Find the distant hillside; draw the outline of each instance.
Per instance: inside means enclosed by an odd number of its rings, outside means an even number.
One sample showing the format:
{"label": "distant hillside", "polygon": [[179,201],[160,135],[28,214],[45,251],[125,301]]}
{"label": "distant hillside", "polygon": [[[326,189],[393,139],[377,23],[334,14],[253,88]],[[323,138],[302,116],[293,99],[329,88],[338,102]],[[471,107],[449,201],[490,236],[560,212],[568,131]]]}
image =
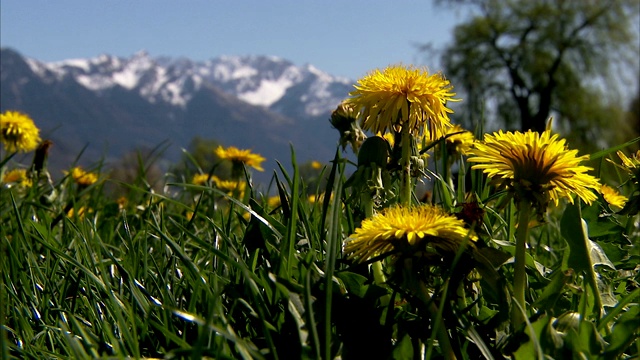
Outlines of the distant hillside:
{"label": "distant hillside", "polygon": [[[214,139],[224,144],[251,149],[268,158],[267,169],[276,169],[275,159],[286,165],[290,162],[289,143],[293,144],[300,162],[311,160],[329,161],[334,153],[339,133],[328,123],[330,113],[348,93],[352,87],[350,81],[330,76],[309,65],[298,67],[285,60],[261,56],[239,57],[223,57],[204,62],[195,62],[187,59],[153,58],[142,51],[127,59],[104,55],[90,59],[76,59],[53,63],[44,63],[25,57],[11,49],[2,49],[0,55],[0,111],[19,110],[31,115],[43,132],[43,137],[54,141],[51,157],[52,166],[58,169],[67,168],[86,145],[81,163],[93,163],[102,158],[111,163],[133,149],[153,148],[167,139],[171,145],[165,153],[165,161],[174,162],[180,158],[180,148],[186,147],[195,136]],[[262,175],[263,180],[271,173]]]}

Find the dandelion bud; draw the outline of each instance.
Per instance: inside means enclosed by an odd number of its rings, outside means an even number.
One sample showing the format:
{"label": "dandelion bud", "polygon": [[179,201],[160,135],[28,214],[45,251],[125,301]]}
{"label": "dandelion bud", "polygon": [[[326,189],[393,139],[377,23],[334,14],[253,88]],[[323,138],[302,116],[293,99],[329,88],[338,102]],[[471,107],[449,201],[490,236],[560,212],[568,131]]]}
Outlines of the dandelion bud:
{"label": "dandelion bud", "polygon": [[366,136],[357,123],[356,113],[352,106],[344,100],[332,114],[330,119],[331,125],[340,132],[340,144],[344,150],[348,143],[351,144],[353,152],[358,154],[359,147],[367,137]]}

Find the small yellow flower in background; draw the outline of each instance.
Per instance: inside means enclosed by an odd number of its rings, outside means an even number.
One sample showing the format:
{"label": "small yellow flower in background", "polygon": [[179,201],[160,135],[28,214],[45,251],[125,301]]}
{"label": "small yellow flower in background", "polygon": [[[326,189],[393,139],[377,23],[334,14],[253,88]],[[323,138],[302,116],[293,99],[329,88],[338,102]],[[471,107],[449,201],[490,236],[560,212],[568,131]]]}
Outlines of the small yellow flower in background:
{"label": "small yellow flower in background", "polygon": [[126,206],[128,202],[128,199],[124,196],[120,196],[116,201],[116,202],[118,205],[119,210],[123,210]]}
{"label": "small yellow flower in background", "polygon": [[609,159],[606,159],[615,165],[620,168],[629,173],[634,179],[636,183],[640,182],[640,150],[639,150],[629,158],[621,151],[617,151],[617,154],[621,160],[622,164],[620,166]]}
{"label": "small yellow flower in background", "polygon": [[67,213],[67,217],[70,218],[76,217],[79,219],[83,219],[87,213],[88,214],[93,213],[93,210],[84,206],[83,206],[79,208],[77,212],[72,207]]}
{"label": "small yellow flower in background", "polygon": [[88,186],[93,184],[97,182],[98,178],[97,174],[83,170],[81,167],[73,167],[69,173],[76,184],[83,186]]}
{"label": "small yellow flower in background", "polygon": [[243,195],[246,188],[246,182],[241,182],[229,180],[223,180],[213,174],[210,178],[208,174],[195,174],[192,179],[192,183],[196,185],[207,185],[209,180],[217,188],[222,191],[227,192],[231,196],[235,190],[239,191],[241,196]]}
{"label": "small yellow flower in background", "polygon": [[267,204],[269,208],[275,208],[281,205],[281,201],[280,196],[276,195],[277,196],[272,196],[267,199]]}
{"label": "small yellow flower in background", "polygon": [[222,160],[228,160],[235,164],[243,164],[254,168],[259,171],[264,171],[261,165],[266,159],[260,155],[252,153],[250,149],[239,149],[235,147],[231,146],[225,149],[221,146],[215,149],[215,154]]}
{"label": "small yellow flower in background", "polygon": [[32,119],[28,116],[19,112],[11,111],[7,111],[7,112],[0,114],[0,134],[1,140],[7,151],[12,152],[18,151],[25,152],[29,152],[35,150],[41,141],[39,134],[39,130],[34,123]]}
{"label": "small yellow flower in background", "polygon": [[640,151],[639,149],[636,153],[631,156],[631,158],[627,157],[622,151],[617,151],[617,153],[621,160],[624,167],[632,171],[636,169],[640,168]]}
{"label": "small yellow flower in background", "polygon": [[206,185],[208,180],[209,180],[209,175],[207,174],[196,174],[193,176],[192,183],[192,184],[197,185]]}
{"label": "small yellow flower in background", "polygon": [[587,174],[591,168],[580,164],[590,158],[586,156],[577,156],[578,150],[569,150],[564,139],[558,139],[558,134],[552,135],[548,129],[541,134],[532,131],[522,132],[506,132],[501,131],[491,134],[485,134],[484,141],[476,143],[470,154],[469,162],[475,162],[471,169],[481,169],[501,187],[506,188],[514,194],[517,200],[527,200],[540,210],[545,209],[549,201],[553,200],[557,206],[561,198],[566,198],[573,204],[572,194],[576,195],[589,204],[597,198],[596,194],[591,190],[599,191],[600,185],[597,178]]}
{"label": "small yellow flower in background", "polygon": [[[323,202],[325,198],[325,194],[323,193],[319,194],[313,194],[308,196],[308,201],[312,204]],[[331,200],[333,200],[334,197],[332,192],[330,199]]]}
{"label": "small yellow flower in background", "polygon": [[441,137],[447,128],[451,126],[448,114],[454,112],[445,106],[448,101],[460,101],[454,98],[453,87],[447,79],[441,74],[429,74],[427,70],[410,66],[394,65],[386,68],[382,71],[376,69],[358,81],[354,87],[357,89],[349,94],[353,97],[347,100],[358,111],[362,121],[362,128],[376,133],[395,132],[400,132],[403,127],[408,127],[411,134],[418,137],[427,132],[432,140]]}
{"label": "small yellow flower in background", "polygon": [[351,236],[345,241],[344,252],[349,258],[359,262],[363,262],[380,255],[389,253],[404,252],[418,253],[424,251],[428,245],[437,249],[455,254],[466,239],[471,240],[470,244],[477,240],[477,236],[470,234],[469,230],[464,227],[465,223],[438,206],[424,205],[423,206],[410,208],[400,206],[389,208],[384,211],[364,220]]}
{"label": "small yellow flower in background", "polygon": [[32,182],[30,178],[29,178],[25,169],[14,169],[5,173],[1,181],[6,184],[15,183],[21,186],[26,187],[32,187]]}
{"label": "small yellow flower in background", "polygon": [[323,168],[323,164],[321,162],[317,161],[312,161],[311,163],[311,167],[316,170],[319,170]]}
{"label": "small yellow flower in background", "polygon": [[472,132],[466,130],[459,125],[456,124],[446,130],[445,136],[449,135],[451,136],[446,137],[445,141],[447,152],[451,155],[466,155],[471,149],[475,141],[475,138]]}
{"label": "small yellow flower in background", "polygon": [[602,195],[606,202],[612,206],[622,209],[627,201],[629,199],[623,195],[621,195],[618,191],[611,187],[605,184],[603,184],[600,189]]}
{"label": "small yellow flower in background", "polygon": [[227,192],[229,196],[233,195],[234,191],[238,191],[240,196],[243,197],[244,192],[246,188],[246,182],[241,182],[229,180],[222,180],[216,176],[212,176],[212,180],[216,188],[220,189],[222,191]]}

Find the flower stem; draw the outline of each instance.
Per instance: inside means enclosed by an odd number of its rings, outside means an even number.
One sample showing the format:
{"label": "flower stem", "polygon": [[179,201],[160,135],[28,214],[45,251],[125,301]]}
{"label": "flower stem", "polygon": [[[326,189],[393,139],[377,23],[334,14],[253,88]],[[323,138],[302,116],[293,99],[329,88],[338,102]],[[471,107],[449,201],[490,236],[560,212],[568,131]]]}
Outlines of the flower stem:
{"label": "flower stem", "polygon": [[[516,236],[515,262],[514,281],[513,285],[515,302],[516,300],[521,308],[526,310],[525,298],[526,278],[526,269],[525,265],[526,245],[529,234],[529,220],[531,209],[531,204],[526,201],[519,201],[517,206],[519,215]],[[522,312],[516,305],[512,309],[512,325],[515,330],[524,323],[524,318]]]}
{"label": "flower stem", "polygon": [[[450,341],[449,336],[442,317],[442,313],[444,304],[444,300],[440,303],[440,307],[436,306],[431,297],[426,286],[422,280],[419,280],[419,287],[422,300],[427,304],[428,310],[432,316],[433,326],[433,332],[437,338],[440,349],[444,358],[448,360],[455,360],[456,356]],[[433,349],[433,334],[430,340],[426,358],[430,360]],[[446,295],[446,287],[448,287],[448,281],[444,292]]]}
{"label": "flower stem", "polygon": [[411,175],[410,171],[411,159],[411,137],[408,126],[403,126],[401,133],[401,149],[402,153],[401,164],[402,169],[401,178],[401,204],[404,206],[410,206],[411,202]]}
{"label": "flower stem", "polygon": [[[372,196],[373,189],[367,188],[361,195],[361,203],[365,214],[365,218],[371,218],[375,214],[374,205],[373,194]],[[386,277],[383,268],[382,259],[371,264],[371,270],[374,280],[374,284],[381,286],[386,286]],[[391,295],[387,294],[380,297],[381,305],[384,307],[388,306],[391,299]]]}

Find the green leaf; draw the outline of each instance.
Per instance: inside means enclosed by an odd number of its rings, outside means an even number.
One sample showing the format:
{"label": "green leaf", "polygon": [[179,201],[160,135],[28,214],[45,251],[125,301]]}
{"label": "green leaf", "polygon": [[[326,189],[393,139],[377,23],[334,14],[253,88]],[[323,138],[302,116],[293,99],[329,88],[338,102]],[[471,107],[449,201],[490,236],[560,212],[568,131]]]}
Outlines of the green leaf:
{"label": "green leaf", "polygon": [[611,260],[618,270],[621,270],[620,266],[623,266],[627,259],[629,254],[628,249],[626,249],[622,246],[614,243],[604,242],[599,242],[599,244],[607,256],[607,258]]}
{"label": "green leaf", "polygon": [[542,359],[543,357],[542,349],[540,345],[540,339],[542,339],[545,329],[547,329],[551,320],[549,316],[543,316],[529,325],[526,326],[525,333],[528,337],[528,341],[521,345],[513,355],[516,360]]}
{"label": "green leaf", "polygon": [[369,286],[365,284],[368,279],[362,275],[351,272],[340,272],[335,274],[336,277],[340,279],[343,283],[348,292],[363,299],[365,295]]}
{"label": "green leaf", "polygon": [[604,340],[597,331],[595,326],[592,322],[582,319],[581,319],[577,331],[574,329],[570,329],[567,333],[565,340],[566,345],[571,349],[572,353],[580,358],[592,358],[596,355],[600,354],[603,351],[605,344]]}
{"label": "green leaf", "polygon": [[393,353],[393,359],[402,360],[410,360],[414,358],[414,352],[413,347],[410,336],[407,334],[405,334],[400,342],[398,342],[394,348]]}
{"label": "green leaf", "polygon": [[[527,267],[536,269],[540,275],[544,276],[547,274],[545,266],[539,262],[535,260],[531,254],[528,251],[525,255],[525,263]],[[515,254],[515,244],[507,241],[493,240],[496,244],[500,245],[503,251],[511,255],[510,258],[512,259]]]}
{"label": "green leaf", "polygon": [[601,215],[601,210],[599,202],[582,209],[582,218],[589,224],[589,236],[594,239],[606,237],[612,241],[625,241],[623,234],[625,229],[622,225],[618,223],[615,217],[610,215],[604,216]]}
{"label": "green leaf", "polygon": [[[627,308],[627,304],[634,303],[636,302],[640,295],[640,288],[636,288],[636,289],[623,298],[620,302],[618,302],[617,306],[610,310],[604,318],[603,318],[598,325],[598,330],[601,331],[615,318]],[[638,308],[637,304],[634,308]]]}
{"label": "green leaf", "polygon": [[561,219],[561,234],[569,244],[569,251],[565,253],[565,265],[564,269],[572,268],[578,272],[585,271],[592,271],[592,265],[589,253],[588,242],[590,242],[586,234],[586,230],[583,226],[580,209],[577,205],[568,205]]}
{"label": "green leaf", "polygon": [[639,213],[640,211],[640,195],[636,194],[638,195],[633,195],[625,204],[624,208],[618,212],[618,214],[623,215],[633,216]]}
{"label": "green leaf", "polygon": [[640,321],[637,320],[640,318],[640,306],[636,305],[629,308],[629,310],[622,315],[620,317],[615,323],[612,329],[611,335],[609,337],[610,342],[605,351],[606,358],[616,358],[626,350],[638,336],[638,332],[640,329]]}
{"label": "green leaf", "polygon": [[570,269],[566,271],[556,270],[551,278],[551,282],[543,289],[542,293],[535,302],[533,306],[537,308],[548,309],[552,308],[556,302],[563,294],[563,289],[565,285],[569,282],[573,275],[573,270]]}

